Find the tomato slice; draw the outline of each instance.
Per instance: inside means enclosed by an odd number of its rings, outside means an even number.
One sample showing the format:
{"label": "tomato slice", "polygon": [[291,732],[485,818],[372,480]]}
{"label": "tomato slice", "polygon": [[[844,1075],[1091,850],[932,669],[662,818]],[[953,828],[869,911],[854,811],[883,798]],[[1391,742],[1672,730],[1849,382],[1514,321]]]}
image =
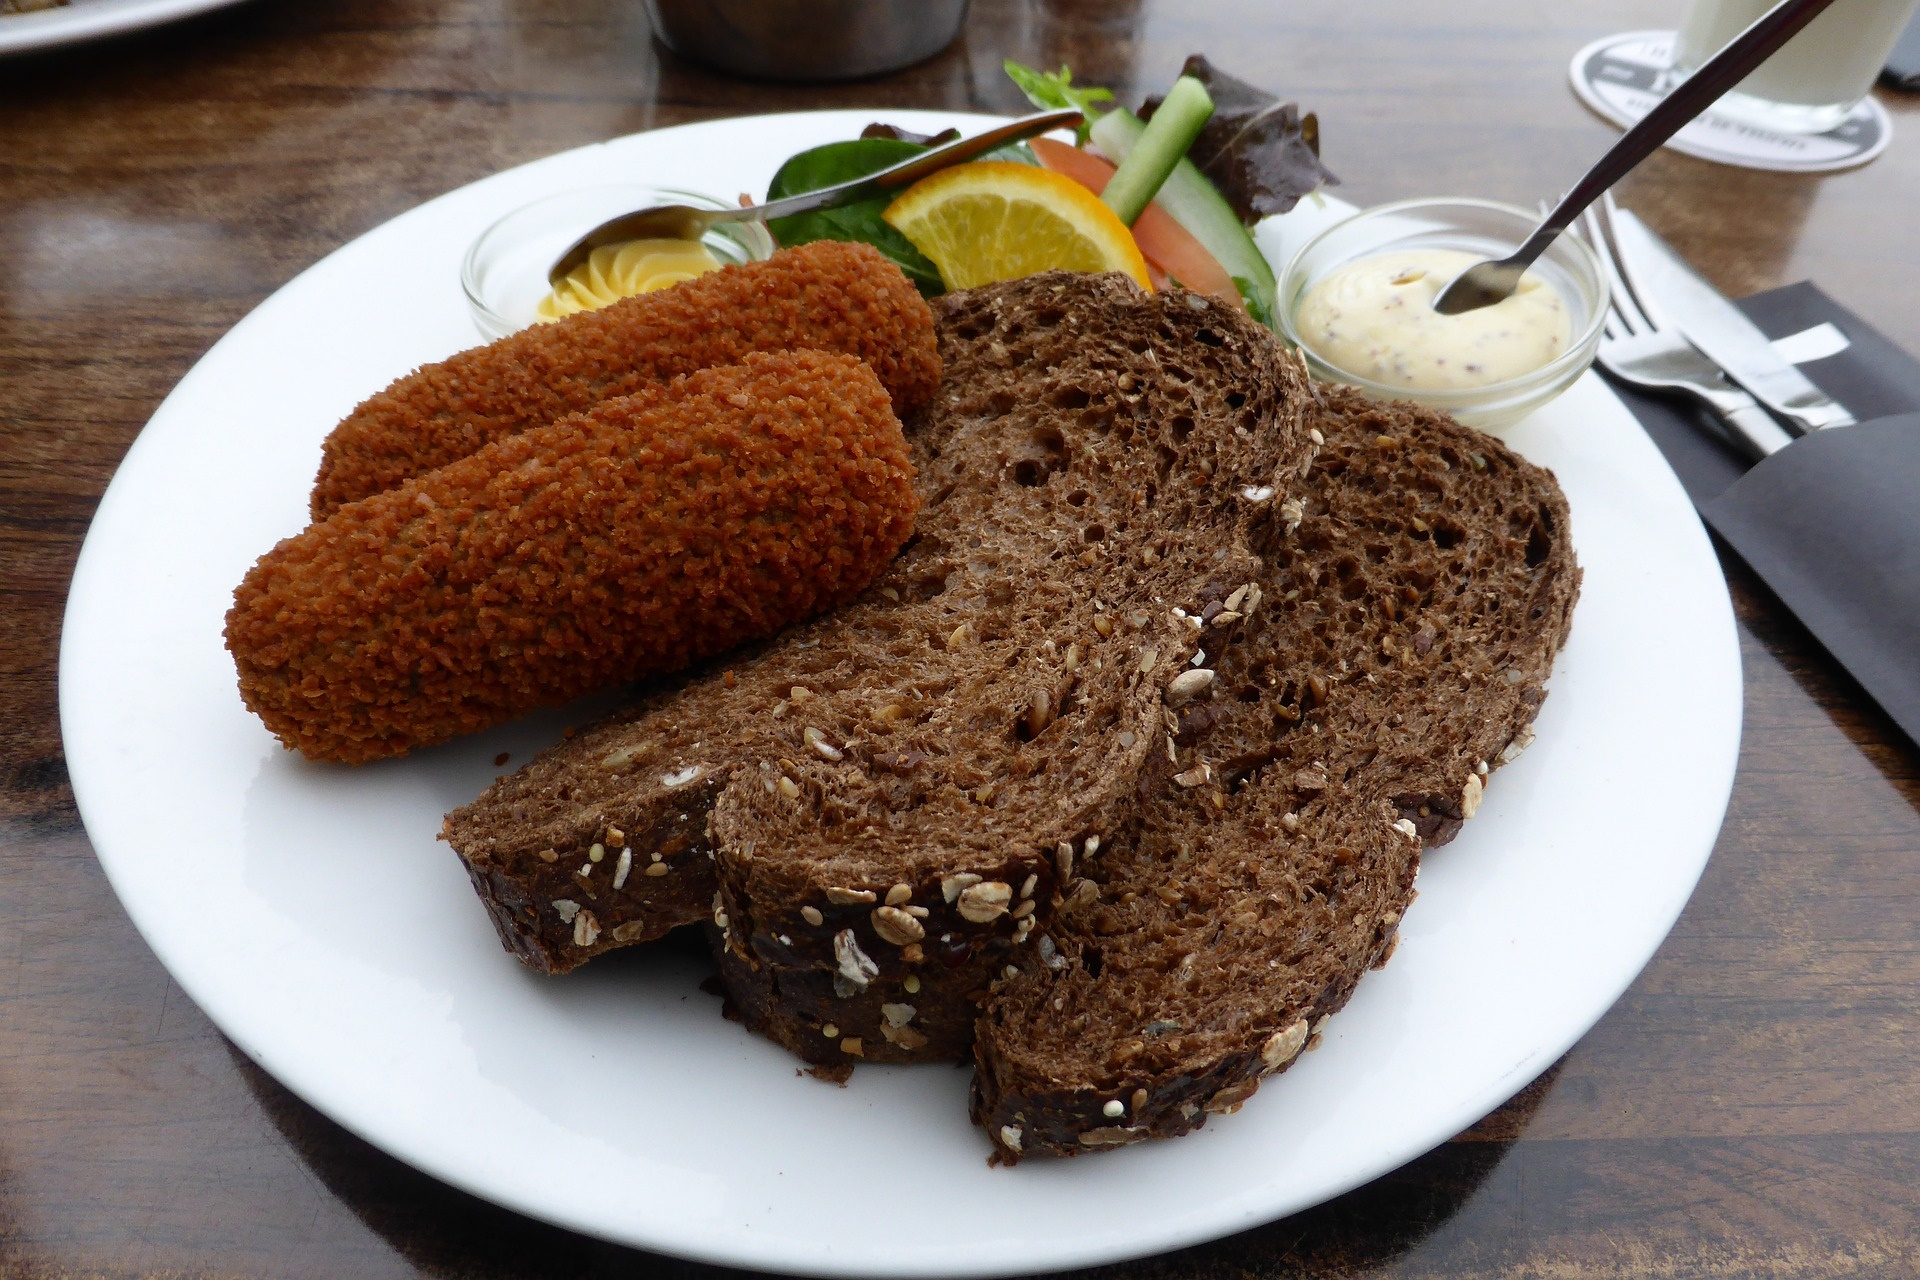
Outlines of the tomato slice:
{"label": "tomato slice", "polygon": [[[1191,290],[1228,300],[1244,311],[1246,306],[1231,277],[1199,241],[1155,202],[1142,213],[1131,229],[1158,288],[1164,276]],[[1043,166],[1077,182],[1099,195],[1116,169],[1113,164],[1086,151],[1052,139],[1036,138],[1028,143]]]}

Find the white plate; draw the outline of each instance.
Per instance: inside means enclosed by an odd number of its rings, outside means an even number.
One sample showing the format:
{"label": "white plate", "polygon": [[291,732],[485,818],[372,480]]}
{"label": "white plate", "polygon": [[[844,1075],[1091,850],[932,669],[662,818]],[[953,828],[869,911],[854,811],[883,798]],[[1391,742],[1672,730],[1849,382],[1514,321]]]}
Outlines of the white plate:
{"label": "white plate", "polygon": [[[760,191],[780,160],[808,144],[852,136],[875,115],[926,130],[980,119],[879,109],[724,121],[658,131],[545,159],[451,193],[397,218],[312,267],[245,318],[183,380],[135,443],[101,504],[76,571],[63,635],[61,693],[68,767],[94,847],[128,913],[179,984],[248,1055],[315,1107],[402,1160],[502,1205],[597,1236],[713,1262],[813,1273],[916,1275],[1031,1272],[1144,1254],[1232,1232],[1312,1205],[1410,1160],[1497,1106],[1561,1055],[1620,995],[1671,926],[1705,864],[1731,785],[1739,731],[1741,676],[1729,602],[1715,557],[1678,484],[1622,405],[1592,376],[1510,434],[1516,448],[1556,470],[1568,492],[1586,586],[1532,749],[1496,777],[1478,817],[1427,864],[1393,964],[1366,979],[1317,1052],[1200,1134],[1077,1160],[994,1169],[966,1116],[964,1070],[862,1067],[844,1091],[798,1076],[792,1058],[720,1018],[696,957],[668,954],[614,956],[564,980],[532,976],[502,951],[453,854],[435,839],[443,811],[470,799],[494,776],[497,751],[520,762],[556,736],[559,714],[358,771],[309,765],[283,752],[241,705],[220,635],[232,588],[258,554],[302,526],[322,436],[354,403],[413,366],[475,342],[456,274],[469,241],[502,212],[553,188],[627,178],[716,192]],[[1262,230],[1270,252],[1296,238],[1283,225]]]}
{"label": "white plate", "polygon": [[74,0],[70,5],[27,13],[0,15],[0,54],[48,48],[133,31],[188,17],[232,4],[238,0]]}

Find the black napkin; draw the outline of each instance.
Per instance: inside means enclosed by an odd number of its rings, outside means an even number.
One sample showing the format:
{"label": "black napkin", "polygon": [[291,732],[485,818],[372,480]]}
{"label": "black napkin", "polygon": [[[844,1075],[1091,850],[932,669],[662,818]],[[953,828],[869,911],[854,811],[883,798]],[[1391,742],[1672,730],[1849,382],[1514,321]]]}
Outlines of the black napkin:
{"label": "black napkin", "polygon": [[1889,87],[1911,91],[1920,90],[1920,15],[1916,15],[1902,33],[1889,55],[1880,80]]}
{"label": "black napkin", "polygon": [[1615,386],[1671,464],[1706,521],[1726,540],[1915,742],[1920,744],[1920,363],[1811,285],[1802,283],[1735,302],[1772,339],[1830,321],[1850,338],[1850,347],[1831,357],[1800,366],[1819,387],[1848,406],[1862,424],[1818,431],[1754,466],[1719,435],[1710,417],[1680,402]]}

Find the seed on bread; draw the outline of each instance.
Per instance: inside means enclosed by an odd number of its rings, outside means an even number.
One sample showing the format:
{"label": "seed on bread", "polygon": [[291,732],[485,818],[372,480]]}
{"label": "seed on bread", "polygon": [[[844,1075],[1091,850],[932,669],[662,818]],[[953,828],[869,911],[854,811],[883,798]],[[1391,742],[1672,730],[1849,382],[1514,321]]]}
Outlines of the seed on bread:
{"label": "seed on bread", "polygon": [[857,890],[838,887],[828,887],[825,891],[825,895],[829,902],[836,905],[853,905],[870,904],[877,901],[877,894],[870,890]]}
{"label": "seed on bread", "polygon": [[849,928],[839,932],[833,939],[833,950],[837,962],[836,989],[843,982],[857,991],[862,990],[879,974],[879,967],[861,948],[853,930]]}
{"label": "seed on bread", "polygon": [[1257,1091],[1259,1083],[1258,1079],[1250,1079],[1224,1088],[1212,1095],[1203,1106],[1209,1114],[1231,1114],[1238,1111],[1243,1104]]}
{"label": "seed on bread", "polygon": [[905,946],[925,938],[925,931],[918,919],[898,907],[880,906],[873,911],[870,918],[875,932],[882,940],[897,946]]}
{"label": "seed on bread", "polygon": [[573,940],[576,946],[583,947],[592,946],[601,934],[597,919],[592,911],[583,909],[576,914],[573,923]]}
{"label": "seed on bread", "polygon": [[1203,786],[1212,780],[1212,767],[1203,761],[1197,765],[1174,776],[1173,780],[1179,787],[1189,789]]}
{"label": "seed on bread", "polygon": [[1294,1059],[1306,1043],[1309,1033],[1308,1024],[1303,1018],[1270,1035],[1262,1047],[1260,1053],[1261,1062],[1266,1073],[1276,1072]]}
{"label": "seed on bread", "polygon": [[1477,812],[1483,796],[1484,786],[1481,777],[1478,773],[1469,773],[1464,785],[1460,805],[1462,819],[1471,819]]}
{"label": "seed on bread", "polygon": [[1215,670],[1202,667],[1181,672],[1166,687],[1164,697],[1170,708],[1183,706],[1211,687],[1215,679]]}
{"label": "seed on bread", "polygon": [[974,873],[962,872],[947,876],[942,879],[942,898],[948,903],[953,903],[960,894],[969,887],[981,883],[984,877]]}
{"label": "seed on bread", "polygon": [[1091,1148],[1125,1145],[1143,1140],[1149,1136],[1147,1129],[1121,1126],[1104,1126],[1079,1133],[1077,1140],[1080,1145]]}
{"label": "seed on bread", "polygon": [[1012,886],[1003,882],[985,881],[965,887],[957,896],[957,909],[962,917],[972,923],[981,924],[989,923],[1008,911],[1013,898]]}
{"label": "seed on bread", "polygon": [[818,908],[811,905],[802,905],[801,914],[803,918],[809,925],[818,926],[823,924],[825,918]]}

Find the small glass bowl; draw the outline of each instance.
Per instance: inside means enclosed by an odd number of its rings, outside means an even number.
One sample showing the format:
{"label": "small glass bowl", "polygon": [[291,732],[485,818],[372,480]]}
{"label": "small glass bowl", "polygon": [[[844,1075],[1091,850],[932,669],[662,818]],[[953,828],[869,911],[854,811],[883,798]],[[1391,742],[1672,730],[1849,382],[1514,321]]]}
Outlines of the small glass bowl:
{"label": "small glass bowl", "polygon": [[1609,297],[1599,262],[1584,242],[1569,233],[1558,237],[1531,269],[1567,300],[1573,337],[1565,353],[1526,375],[1481,387],[1430,391],[1415,390],[1378,383],[1330,365],[1302,341],[1294,320],[1305,293],[1332,271],[1356,260],[1399,249],[1456,249],[1491,258],[1503,257],[1521,243],[1539,221],[1539,216],[1518,207],[1475,199],[1430,198],[1401,201],[1364,210],[1316,235],[1294,254],[1278,278],[1278,316],[1283,337],[1301,352],[1314,378],[1353,385],[1379,401],[1409,400],[1447,412],[1468,425],[1497,433],[1562,393],[1593,362]]}
{"label": "small glass bowl", "polygon": [[[733,207],[709,195],[631,183],[570,190],[541,198],[498,219],[477,238],[462,262],[461,283],[477,327],[489,340],[505,336],[535,323],[538,303],[549,291],[548,270],[580,236],[613,217],[658,205],[683,204],[720,210]],[[703,243],[724,265],[767,259],[775,249],[772,237],[762,222],[716,224],[703,237]]]}

